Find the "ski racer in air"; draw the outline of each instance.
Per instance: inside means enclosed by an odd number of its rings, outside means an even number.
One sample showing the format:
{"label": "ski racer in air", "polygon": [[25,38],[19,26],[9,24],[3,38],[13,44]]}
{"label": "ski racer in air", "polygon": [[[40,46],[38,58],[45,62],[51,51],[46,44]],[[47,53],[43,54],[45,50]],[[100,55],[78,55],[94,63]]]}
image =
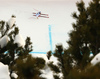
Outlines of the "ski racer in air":
{"label": "ski racer in air", "polygon": [[41,11],[40,11],[37,13],[36,14],[37,20],[40,15],[41,15]]}

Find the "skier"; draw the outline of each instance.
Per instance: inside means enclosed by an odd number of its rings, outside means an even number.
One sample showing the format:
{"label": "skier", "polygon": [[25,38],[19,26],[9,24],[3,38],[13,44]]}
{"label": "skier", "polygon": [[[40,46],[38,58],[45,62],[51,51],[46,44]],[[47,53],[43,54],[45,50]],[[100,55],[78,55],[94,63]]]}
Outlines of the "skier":
{"label": "skier", "polygon": [[41,11],[40,11],[37,13],[36,14],[37,20],[40,15],[41,15]]}

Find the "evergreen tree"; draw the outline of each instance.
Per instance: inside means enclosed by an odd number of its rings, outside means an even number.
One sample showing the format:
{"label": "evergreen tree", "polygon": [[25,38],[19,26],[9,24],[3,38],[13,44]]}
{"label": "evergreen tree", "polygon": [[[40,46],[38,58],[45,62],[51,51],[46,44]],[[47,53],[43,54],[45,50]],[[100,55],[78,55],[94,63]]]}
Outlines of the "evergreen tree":
{"label": "evergreen tree", "polygon": [[89,31],[90,27],[88,25],[88,18],[87,9],[86,9],[83,1],[79,2],[76,3],[78,4],[76,4],[78,8],[79,14],[80,15],[75,14],[77,13],[75,12],[72,14],[75,19],[76,19],[76,23],[73,23],[73,26],[74,30],[69,34],[70,36],[70,40],[68,41],[69,47],[68,51],[74,55],[77,60],[78,58],[79,64],[82,60],[83,57],[84,59],[85,53],[88,57],[89,55],[89,47],[88,47],[90,36],[90,32]]}
{"label": "evergreen tree", "polygon": [[72,17],[76,19],[76,23],[73,23],[73,27],[74,29],[70,32],[69,37],[70,35],[70,40],[68,41],[69,47],[68,51],[72,54],[73,54],[76,59],[77,59],[79,64],[82,66],[84,66],[81,68],[85,68],[84,67],[88,62],[89,61],[89,57],[90,51],[92,51],[94,55],[98,53],[99,52],[100,44],[98,43],[100,40],[100,36],[99,38],[100,33],[99,29],[100,19],[99,15],[100,11],[99,12],[100,6],[100,0],[94,0],[90,2],[88,7],[86,9],[83,1],[77,3],[77,6],[79,14],[78,15],[75,11],[72,15],[74,16]]}
{"label": "evergreen tree", "polygon": [[[45,60],[41,58],[33,58],[31,55],[28,55],[26,58],[23,59],[23,57],[20,57],[16,60],[16,64],[13,67],[16,71],[19,71],[17,73],[18,74],[18,79],[45,79],[45,78],[40,77],[41,74],[43,74],[40,72],[40,69],[44,68],[45,65]],[[23,60],[22,59],[23,59]]]}
{"label": "evergreen tree", "polygon": [[[88,7],[86,9],[84,2],[81,0],[81,1],[76,3],[77,7],[79,13],[78,15],[75,11],[72,15],[74,19],[75,18],[76,19],[76,23],[73,23],[73,30],[70,32],[69,37],[70,35],[70,40],[68,42],[69,46],[70,47],[66,50],[74,56],[75,60],[77,60],[77,67],[76,69],[71,71],[71,73],[67,76],[71,76],[68,79],[76,79],[71,77],[72,76],[76,76],[75,75],[74,73],[78,73],[79,72],[78,76],[77,74],[77,79],[82,79],[82,78],[87,79],[88,77],[89,76],[83,77],[82,73],[83,74],[85,75],[87,72],[87,74],[90,72],[86,71],[86,68],[90,61],[89,55],[91,50],[95,56],[98,52],[99,53],[100,44],[99,43],[100,39],[99,35],[100,37],[100,25],[99,27],[100,21],[100,9],[99,11],[100,7],[100,0],[93,0],[90,2]],[[83,73],[84,72],[86,73]],[[78,77],[79,75],[79,78]]]}
{"label": "evergreen tree", "polygon": [[[10,74],[10,76],[13,72],[14,70],[18,75],[18,79],[45,79],[39,76],[41,75],[40,69],[42,69],[43,68],[45,64],[45,60],[41,58],[36,58],[32,57],[29,53],[33,50],[32,47],[32,42],[30,41],[30,37],[27,37],[25,41],[25,45],[21,45],[20,43],[15,42],[16,37],[19,33],[19,31],[18,27],[16,27],[15,21],[15,17],[13,14],[11,18],[8,22],[2,21],[0,21],[0,62],[1,62],[8,65],[9,66]],[[13,77],[12,79],[14,79]]]}
{"label": "evergreen tree", "polygon": [[52,52],[53,51],[48,51],[47,54],[48,61],[50,59]]}
{"label": "evergreen tree", "polygon": [[95,55],[99,52],[100,44],[98,43],[100,40],[100,36],[99,38],[100,34],[100,25],[99,27],[100,21],[100,14],[99,16],[100,12],[100,9],[99,11],[100,7],[100,0],[95,0],[91,1],[88,8],[87,7],[89,18],[88,17],[89,21],[89,24],[91,36],[90,40],[91,38],[90,43],[90,47],[94,53]]}
{"label": "evergreen tree", "polygon": [[[78,12],[78,15],[77,12],[74,12],[72,15],[72,16],[76,21],[76,22],[72,24],[73,28],[69,34],[70,39],[67,42],[69,46],[68,49],[64,50],[63,49],[62,45],[58,46],[56,46],[54,57],[55,56],[57,57],[59,62],[56,66],[56,68],[54,64],[53,66],[53,63],[49,63],[50,68],[54,71],[56,72],[54,73],[58,73],[59,70],[63,75],[63,78],[61,79],[95,79],[99,78],[99,74],[96,73],[99,73],[99,65],[97,65],[93,67],[90,64],[89,66],[91,59],[89,58],[90,52],[91,50],[95,56],[98,52],[99,54],[100,48],[100,43],[99,45],[100,37],[100,0],[94,0],[90,1],[89,6],[87,7],[85,7],[85,3],[81,0],[81,1],[76,3]],[[55,78],[59,79],[59,76],[58,76],[54,74],[54,78],[57,79]],[[90,73],[93,72],[92,74]],[[58,72],[57,70],[58,68]]]}
{"label": "evergreen tree", "polygon": [[[0,31],[1,35],[0,38],[1,36],[0,43],[0,53],[1,51],[0,56],[0,62],[2,62],[2,63],[10,65],[10,63],[14,60],[15,56],[14,49],[16,50],[17,47],[18,49],[17,44],[14,44],[14,40],[15,36],[19,33],[18,27],[17,26],[16,28],[14,23],[11,27],[13,27],[11,29],[9,24],[7,23],[9,22],[2,21],[0,21]],[[12,16],[12,18],[15,18],[15,16]],[[14,30],[10,30],[13,28],[15,29]],[[6,40],[7,42],[5,45]],[[7,36],[6,37],[6,38],[3,37]],[[10,37],[10,41],[9,39]]]}
{"label": "evergreen tree", "polygon": [[[66,79],[67,76],[69,72],[73,68],[74,68],[74,65],[73,64],[76,64],[74,63],[73,56],[68,53],[65,53],[67,50],[64,50],[62,44],[58,44],[58,45],[56,45],[55,53],[53,54],[53,56],[57,57],[58,63],[56,65],[53,64],[53,62],[49,62],[48,65],[54,73],[53,77],[54,76],[54,79]],[[63,76],[60,77],[60,75],[59,74],[62,74]],[[72,63],[73,63],[73,64]]]}

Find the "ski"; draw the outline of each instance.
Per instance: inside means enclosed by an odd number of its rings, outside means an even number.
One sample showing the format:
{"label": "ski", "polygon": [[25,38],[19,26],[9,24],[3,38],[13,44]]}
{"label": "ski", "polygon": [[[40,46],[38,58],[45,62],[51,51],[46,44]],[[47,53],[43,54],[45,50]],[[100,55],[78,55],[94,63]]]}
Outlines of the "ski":
{"label": "ski", "polygon": [[[40,14],[43,15],[47,15],[48,17],[48,14]],[[37,13],[32,13],[35,14]]]}
{"label": "ski", "polygon": [[[37,16],[40,17],[49,18],[48,16]],[[36,16],[37,15],[34,15],[32,16]]]}

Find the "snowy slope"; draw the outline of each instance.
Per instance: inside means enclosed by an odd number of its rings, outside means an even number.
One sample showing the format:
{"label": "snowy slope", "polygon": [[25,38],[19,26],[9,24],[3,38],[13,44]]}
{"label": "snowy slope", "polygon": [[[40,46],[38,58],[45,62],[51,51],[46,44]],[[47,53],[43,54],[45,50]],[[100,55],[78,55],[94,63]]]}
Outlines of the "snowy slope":
{"label": "snowy slope", "polygon": [[8,65],[4,65],[4,64],[0,62],[0,79],[10,79],[9,73],[10,74],[8,69]]}
{"label": "snowy slope", "polygon": [[97,65],[95,64],[100,63],[100,53],[98,53],[91,61],[92,66],[93,65]]}
{"label": "snowy slope", "polygon": [[6,35],[4,36],[0,39],[0,47],[2,48],[7,45],[7,44],[9,40],[8,41],[8,36]]}
{"label": "snowy slope", "polygon": [[[10,74],[9,70],[8,65],[4,65],[4,64],[0,62],[0,79],[12,79],[10,78]],[[15,79],[19,76],[17,74],[13,72],[11,75],[11,77],[13,77]]]}
{"label": "snowy slope", "polygon": [[[50,50],[49,36],[48,29],[48,25],[52,25],[52,39],[53,51],[55,48],[55,44],[60,42],[61,43],[65,46],[63,47],[67,47],[67,43],[66,42],[68,39],[68,33],[72,28],[71,24],[74,20],[72,19],[71,14],[74,11],[76,11],[76,7],[75,2],[77,1],[73,0],[55,0],[0,0],[0,20],[3,20],[8,21],[12,14],[16,16],[16,23],[20,30],[20,32],[24,38],[24,40],[27,36],[31,37],[31,39],[33,43],[34,51],[44,52],[48,52],[46,51]],[[42,18],[36,19],[36,17],[33,17],[32,14],[34,12],[38,12],[34,9],[36,9],[42,12],[43,13],[48,14],[50,18],[49,19],[45,18]],[[87,2],[87,0],[83,0],[86,2]]]}
{"label": "snowy slope", "polygon": [[[52,56],[51,56],[50,60],[48,60],[46,54],[38,54],[32,53],[31,55],[34,57],[39,57],[43,58],[46,62],[46,64],[50,62],[51,61],[55,62],[54,63],[52,63],[56,65],[58,62],[56,57]],[[53,73],[50,69],[50,68],[46,66],[43,70],[40,70],[44,73],[40,76],[47,78],[48,79],[53,79]]]}

